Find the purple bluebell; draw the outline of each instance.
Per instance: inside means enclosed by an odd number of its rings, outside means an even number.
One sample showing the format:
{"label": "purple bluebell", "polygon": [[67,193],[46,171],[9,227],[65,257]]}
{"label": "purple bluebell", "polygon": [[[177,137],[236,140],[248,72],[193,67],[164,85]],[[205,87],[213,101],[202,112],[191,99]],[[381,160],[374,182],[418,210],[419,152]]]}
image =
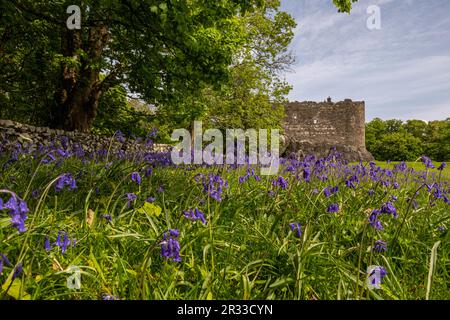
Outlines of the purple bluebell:
{"label": "purple bluebell", "polygon": [[328,206],[327,211],[329,213],[335,213],[339,212],[339,205],[337,204],[332,204]]}
{"label": "purple bluebell", "polygon": [[133,201],[137,199],[137,195],[133,193],[126,193],[127,201],[128,199],[127,206],[131,208]]}
{"label": "purple bluebell", "polygon": [[116,140],[121,143],[124,143],[125,142],[125,138],[123,134],[119,129],[117,132],[116,130],[115,136]]}
{"label": "purple bluebell", "polygon": [[373,250],[376,252],[380,252],[379,253],[387,251],[387,242],[386,242],[382,240],[379,240],[375,241],[375,242]]}
{"label": "purple bluebell", "polygon": [[45,237],[44,247],[47,252],[51,250],[52,249],[48,236]]}
{"label": "purple bluebell", "polygon": [[161,245],[161,255],[166,258],[171,259],[176,262],[180,262],[181,261],[180,252],[180,245],[177,239],[175,239],[179,237],[179,231],[176,229],[170,229],[168,232],[164,233],[162,242],[160,243]]}
{"label": "purple bluebell", "polygon": [[287,179],[286,181],[284,178],[285,177],[280,176],[275,180],[272,182],[273,186],[277,187],[281,187],[282,191],[283,190],[287,189],[288,185]]}
{"label": "purple bluebell", "polygon": [[63,241],[61,247],[61,252],[64,254],[66,251],[71,242],[67,233],[65,233],[63,239]]}
{"label": "purple bluebell", "polygon": [[185,217],[190,220],[195,221],[200,220],[205,226],[207,223],[207,222],[204,216],[203,212],[202,212],[197,208],[193,209],[190,209],[186,211],[183,212]]}
{"label": "purple bluebell", "polygon": [[290,223],[289,226],[292,232],[294,232],[294,235],[299,238],[302,236],[301,227],[300,223],[296,222],[292,222],[294,223]]}
{"label": "purple bluebell", "polygon": [[443,171],[446,167],[448,165],[444,162],[442,163],[441,164],[438,168],[439,171]]}
{"label": "purple bluebell", "polygon": [[369,222],[371,226],[378,230],[382,230],[384,229],[378,217],[380,213],[380,211],[376,209],[374,210],[373,210],[369,217]]}
{"label": "purple bluebell", "polygon": [[423,155],[421,159],[423,164],[425,165],[426,169],[434,169],[435,167],[432,162],[432,160],[428,157],[424,156]]}
{"label": "purple bluebell", "polygon": [[63,190],[65,186],[69,186],[68,190],[71,191],[77,188],[76,181],[70,173],[65,173],[60,176],[55,185],[55,191],[58,192],[62,191]]}
{"label": "purple bluebell", "polygon": [[381,206],[381,213],[388,214],[392,214],[396,219],[398,216],[397,211],[393,204],[391,202],[387,202]]}
{"label": "purple bluebell", "polygon": [[0,204],[3,209],[9,209],[8,215],[9,214],[11,218],[11,223],[13,227],[17,229],[20,233],[26,231],[25,222],[28,218],[27,214],[29,210],[25,201],[19,198],[15,193],[11,193],[10,199],[4,204]]}
{"label": "purple bluebell", "polygon": [[21,274],[23,270],[23,266],[22,263],[19,263],[14,269],[13,275],[12,276],[12,280],[13,280],[19,277]]}
{"label": "purple bluebell", "polygon": [[371,285],[376,288],[379,289],[383,278],[387,275],[387,272],[385,268],[381,266],[374,266],[371,271],[368,275],[371,281]]}
{"label": "purple bluebell", "polygon": [[131,180],[139,185],[141,185],[141,178],[138,172],[134,172],[132,173],[131,174]]}
{"label": "purple bluebell", "polygon": [[103,294],[102,296],[102,300],[108,301],[111,300],[119,300],[118,298],[112,295],[107,294]]}

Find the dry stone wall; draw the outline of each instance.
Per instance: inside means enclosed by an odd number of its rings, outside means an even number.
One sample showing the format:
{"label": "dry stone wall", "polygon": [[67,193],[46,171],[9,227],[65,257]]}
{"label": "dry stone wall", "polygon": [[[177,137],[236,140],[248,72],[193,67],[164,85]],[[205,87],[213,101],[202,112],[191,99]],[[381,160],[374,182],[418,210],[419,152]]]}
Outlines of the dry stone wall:
{"label": "dry stone wall", "polygon": [[125,139],[122,143],[119,139],[109,136],[93,135],[75,131],[70,131],[56,130],[45,127],[36,127],[15,122],[8,120],[0,120],[0,151],[16,150],[19,145],[30,151],[34,149],[45,147],[53,147],[55,142],[60,143],[62,137],[64,137],[65,144],[67,144],[67,148],[72,149],[76,145],[83,148],[85,152],[94,152],[97,150],[108,150],[111,152],[117,152],[121,150],[128,152],[165,152],[170,150],[170,146],[158,144],[150,144],[143,140],[139,140]]}

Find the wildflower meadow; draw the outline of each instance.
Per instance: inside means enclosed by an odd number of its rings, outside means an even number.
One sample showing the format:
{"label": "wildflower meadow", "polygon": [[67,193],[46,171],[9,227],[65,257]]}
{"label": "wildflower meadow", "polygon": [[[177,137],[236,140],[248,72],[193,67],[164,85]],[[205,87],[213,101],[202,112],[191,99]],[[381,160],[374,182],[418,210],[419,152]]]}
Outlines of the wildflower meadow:
{"label": "wildflower meadow", "polygon": [[152,299],[305,299],[450,299],[450,234],[450,172],[445,163],[434,163],[424,156],[415,163],[346,163],[336,151],[321,160],[311,155],[301,160],[294,157],[282,158],[278,175],[262,176],[257,165],[173,165],[169,153],[132,153],[103,150],[86,151],[79,147],[67,147],[64,137],[57,137],[51,147],[32,149],[18,147],[11,151],[1,150],[0,159],[0,299],[103,299],[107,300]]}

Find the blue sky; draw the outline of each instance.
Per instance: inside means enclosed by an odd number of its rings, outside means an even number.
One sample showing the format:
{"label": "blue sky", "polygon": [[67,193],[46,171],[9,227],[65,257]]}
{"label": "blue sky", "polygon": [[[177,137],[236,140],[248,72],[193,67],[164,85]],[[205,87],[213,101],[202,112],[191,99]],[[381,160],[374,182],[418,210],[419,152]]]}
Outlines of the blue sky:
{"label": "blue sky", "polygon": [[[359,0],[354,6],[351,14],[338,13],[331,0],[282,0],[282,10],[289,12],[298,21],[295,36],[290,49],[296,58],[296,63],[290,73],[286,74],[286,79],[293,87],[288,99],[301,101],[306,100],[323,101],[330,95],[334,102],[347,98],[366,101],[366,119],[370,120],[377,116],[383,119],[403,119],[441,120],[450,117],[450,0]],[[381,30],[369,30],[366,26],[366,22],[370,15],[366,11],[369,5],[378,5],[381,10]]]}

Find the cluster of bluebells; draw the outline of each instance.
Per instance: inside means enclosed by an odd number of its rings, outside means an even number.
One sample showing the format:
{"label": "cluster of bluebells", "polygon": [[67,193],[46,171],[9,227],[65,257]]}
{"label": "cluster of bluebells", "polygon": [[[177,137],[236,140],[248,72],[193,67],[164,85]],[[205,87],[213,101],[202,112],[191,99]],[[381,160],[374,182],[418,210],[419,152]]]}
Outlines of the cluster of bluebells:
{"label": "cluster of bluebells", "polygon": [[391,215],[395,218],[399,217],[398,216],[397,210],[394,205],[390,202],[385,202],[381,207],[381,209],[374,209],[371,213],[369,217],[369,222],[371,226],[378,230],[382,230],[384,229],[378,217],[382,214],[386,214]]}
{"label": "cluster of bluebells", "polygon": [[160,244],[161,244],[161,253],[162,257],[164,257],[168,259],[172,259],[175,262],[181,262],[180,251],[180,245],[177,239],[179,236],[179,230],[175,229],[169,229],[169,231],[165,233],[164,232],[163,239]]}
{"label": "cluster of bluebells", "polygon": [[253,169],[250,170],[249,167],[246,172],[246,175],[242,176],[239,177],[238,180],[240,184],[244,183],[246,181],[251,177],[252,177],[256,180],[254,181],[261,181],[261,177],[257,175],[255,175],[255,170]]}
{"label": "cluster of bluebells", "polygon": [[72,175],[73,174],[67,173],[63,174],[58,178],[58,179],[55,185],[55,191],[58,192],[62,191],[66,185],[67,187],[68,185],[68,190],[71,191],[77,188],[76,181]]}
{"label": "cluster of bluebells", "polygon": [[339,191],[339,187],[338,186],[332,187],[333,186],[329,186],[325,188],[324,187],[323,192],[326,198],[328,198],[335,194]]}
{"label": "cluster of bluebells", "polygon": [[339,212],[340,209],[339,204],[334,204],[336,203],[329,205],[327,209],[327,212],[330,213],[335,213]]}
{"label": "cluster of bluebells", "polygon": [[203,193],[207,194],[216,201],[221,202],[222,200],[222,195],[224,188],[228,188],[228,182],[224,180],[221,176],[210,173],[207,176],[201,173],[196,175],[194,179],[198,182],[201,179],[203,187]]}
{"label": "cluster of bluebells", "polygon": [[300,223],[296,222],[294,222],[289,224],[290,230],[294,233],[295,237],[300,238],[302,236],[301,227]]}
{"label": "cluster of bluebells", "polygon": [[200,220],[205,226],[207,223],[207,222],[202,211],[201,211],[197,208],[193,209],[190,209],[186,211],[183,211],[184,215],[186,218],[195,222],[195,221]]}
{"label": "cluster of bluebells", "polygon": [[272,182],[272,185],[275,187],[279,187],[283,190],[286,190],[288,186],[288,182],[283,176],[279,176],[277,179]]}
{"label": "cluster of bluebells", "polygon": [[0,211],[7,209],[8,213],[11,218],[11,223],[13,227],[17,229],[20,233],[26,231],[25,222],[28,218],[27,214],[29,210],[25,201],[21,199],[14,193],[10,191],[6,190],[0,190],[0,192],[9,193],[11,196],[9,200],[4,204],[2,198],[0,198]]}
{"label": "cluster of bluebells", "polygon": [[[74,238],[71,240],[69,237],[67,232],[62,232],[61,230],[58,234],[56,241],[53,244],[53,246],[58,247],[61,249],[62,254],[66,253],[67,249],[70,245],[71,243],[74,248],[76,245],[76,239]],[[51,251],[53,248],[47,235],[45,238],[44,247],[47,252]]]}

